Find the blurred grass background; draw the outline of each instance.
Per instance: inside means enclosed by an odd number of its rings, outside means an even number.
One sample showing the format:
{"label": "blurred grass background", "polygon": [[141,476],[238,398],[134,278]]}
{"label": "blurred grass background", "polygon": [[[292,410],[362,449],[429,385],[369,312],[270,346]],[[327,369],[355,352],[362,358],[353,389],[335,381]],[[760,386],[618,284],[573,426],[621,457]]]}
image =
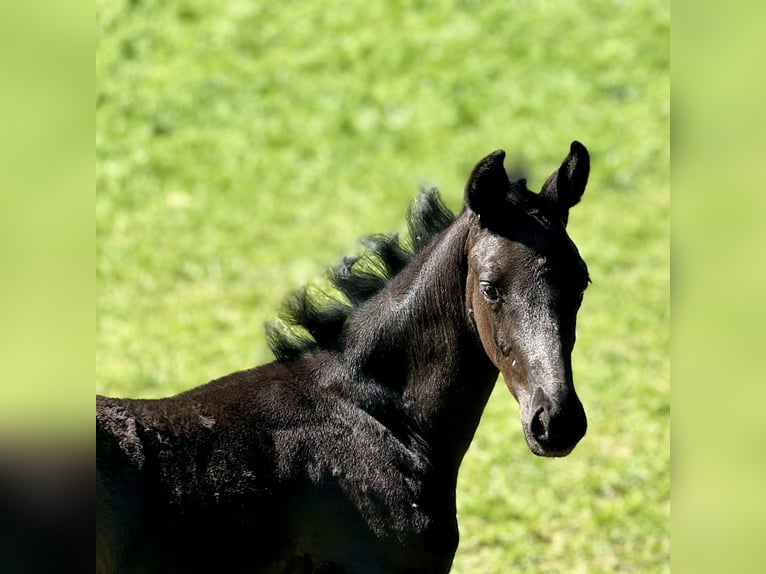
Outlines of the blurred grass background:
{"label": "blurred grass background", "polygon": [[530,172],[529,186],[536,190],[566,154],[570,140],[579,138],[592,152],[592,174],[583,202],[572,211],[569,228],[594,278],[579,316],[574,378],[589,418],[589,434],[568,459],[540,460],[529,453],[519,427],[517,406],[503,385],[498,384],[461,471],[458,498],[461,539],[454,572],[669,572],[669,5],[665,2],[359,2],[287,3],[133,0],[124,2],[97,0],[96,101],[96,391],[111,395],[159,398],[271,359],[261,325],[276,316],[282,297],[320,275],[343,255],[358,251],[360,235],[404,230],[404,211],[420,185],[437,185],[449,206],[459,210],[465,179],[478,158],[499,147],[508,151],[507,166],[522,165]]}

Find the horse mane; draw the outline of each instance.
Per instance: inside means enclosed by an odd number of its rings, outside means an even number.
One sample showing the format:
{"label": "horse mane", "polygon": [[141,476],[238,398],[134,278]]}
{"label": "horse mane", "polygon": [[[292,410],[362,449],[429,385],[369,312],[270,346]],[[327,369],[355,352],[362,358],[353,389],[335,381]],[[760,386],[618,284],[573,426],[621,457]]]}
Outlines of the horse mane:
{"label": "horse mane", "polygon": [[343,346],[344,327],[348,318],[355,309],[378,293],[437,235],[455,221],[456,217],[443,202],[436,188],[422,189],[407,211],[408,242],[401,242],[397,234],[382,234],[367,236],[361,243],[367,248],[360,256],[345,257],[341,263],[329,271],[327,278],[337,294],[310,284],[286,299],[279,314],[280,324],[270,322],[265,325],[268,344],[278,361],[291,361],[315,349],[339,350]]}

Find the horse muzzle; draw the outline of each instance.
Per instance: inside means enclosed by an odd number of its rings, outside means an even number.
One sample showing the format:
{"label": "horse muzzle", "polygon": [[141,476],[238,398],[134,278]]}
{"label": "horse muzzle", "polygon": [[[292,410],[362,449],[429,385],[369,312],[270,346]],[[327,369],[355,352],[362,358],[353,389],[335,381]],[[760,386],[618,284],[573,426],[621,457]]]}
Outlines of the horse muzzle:
{"label": "horse muzzle", "polygon": [[573,390],[557,397],[553,401],[539,386],[533,392],[527,408],[522,410],[525,415],[522,420],[522,424],[526,440],[530,449],[535,455],[547,457],[562,457],[569,454],[586,433],[587,425],[587,419],[581,402]]}

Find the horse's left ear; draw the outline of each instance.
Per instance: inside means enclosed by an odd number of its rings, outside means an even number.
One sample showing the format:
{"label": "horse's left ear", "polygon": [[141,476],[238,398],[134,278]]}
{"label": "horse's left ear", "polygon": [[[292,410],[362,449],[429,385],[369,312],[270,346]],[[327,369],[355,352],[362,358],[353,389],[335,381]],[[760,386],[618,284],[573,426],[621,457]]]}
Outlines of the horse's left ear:
{"label": "horse's left ear", "polygon": [[584,145],[577,141],[572,141],[570,148],[570,152],[561,165],[546,181],[541,191],[542,196],[557,208],[564,224],[567,223],[569,209],[578,203],[585,190],[589,174],[590,164],[589,154]]}

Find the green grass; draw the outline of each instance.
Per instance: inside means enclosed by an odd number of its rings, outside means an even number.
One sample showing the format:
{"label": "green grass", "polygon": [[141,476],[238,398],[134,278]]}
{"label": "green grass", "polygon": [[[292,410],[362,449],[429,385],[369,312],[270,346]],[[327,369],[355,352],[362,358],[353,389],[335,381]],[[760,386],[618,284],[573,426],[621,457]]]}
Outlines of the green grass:
{"label": "green grass", "polygon": [[343,255],[359,250],[357,238],[370,233],[403,230],[403,214],[419,185],[437,185],[451,208],[459,209],[466,176],[478,158],[500,147],[530,171],[530,187],[537,190],[576,138],[587,145],[592,155],[592,174],[583,202],[571,212],[570,231],[594,278],[580,313],[574,363],[576,384],[589,418],[589,433],[571,456],[560,460],[537,459],[527,451],[518,422],[518,407],[502,384],[498,384],[461,470],[458,498],[461,539],[454,572],[669,572],[669,5],[664,2],[367,2],[281,3],[135,0],[128,2],[97,1],[96,206],[97,264],[96,392],[159,398],[195,386],[215,377],[270,360],[261,325],[275,317],[283,296],[320,275]]}

